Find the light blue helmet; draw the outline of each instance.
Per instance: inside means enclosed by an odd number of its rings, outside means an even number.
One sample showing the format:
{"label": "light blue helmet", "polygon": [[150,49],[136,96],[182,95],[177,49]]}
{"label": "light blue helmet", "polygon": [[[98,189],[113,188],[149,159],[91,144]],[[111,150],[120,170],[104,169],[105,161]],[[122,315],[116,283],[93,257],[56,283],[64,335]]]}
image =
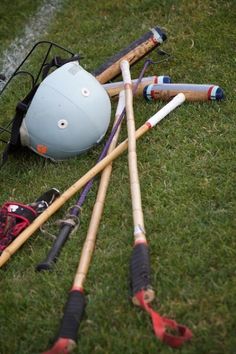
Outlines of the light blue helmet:
{"label": "light blue helmet", "polygon": [[28,147],[37,153],[47,158],[54,160],[61,160],[81,154],[101,141],[107,130],[110,122],[111,110],[111,105],[109,97],[106,91],[96,78],[81,67],[77,61],[70,62],[57,69],[45,78],[39,86],[29,107],[20,129],[21,144]]}

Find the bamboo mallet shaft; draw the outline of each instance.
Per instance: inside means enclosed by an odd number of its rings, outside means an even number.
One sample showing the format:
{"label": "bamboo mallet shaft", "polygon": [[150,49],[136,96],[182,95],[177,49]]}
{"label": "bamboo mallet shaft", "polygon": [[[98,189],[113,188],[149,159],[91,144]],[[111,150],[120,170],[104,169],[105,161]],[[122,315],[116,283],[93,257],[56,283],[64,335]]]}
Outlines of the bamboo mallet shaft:
{"label": "bamboo mallet shaft", "polygon": [[[24,243],[40,226],[48,220],[51,215],[52,215],[63,205],[89,181],[105,168],[109,164],[126,150],[128,146],[128,138],[121,143],[109,154],[92,168],[83,176],[78,180],[70,187],[57,199],[24,230],[2,253],[0,257],[0,267],[5,264],[8,260]],[[138,139],[147,132],[150,128],[154,127],[157,123],[177,107],[184,102],[185,96],[181,93],[176,96],[159,111],[153,116],[149,119],[137,130],[135,135],[136,139]]]}
{"label": "bamboo mallet shaft", "polygon": [[[106,84],[103,85],[108,94],[111,98],[117,97],[119,96],[119,92],[124,89],[124,86],[123,81],[118,81],[120,82],[114,82]],[[139,84],[136,93],[136,95],[142,96],[143,95],[143,91],[146,86],[149,85],[153,84],[157,82],[158,78],[157,76],[152,76],[144,78],[143,78]],[[132,86],[134,87],[137,81],[136,79],[134,80],[132,80]]]}
{"label": "bamboo mallet shaft", "polygon": [[129,61],[131,65],[138,61],[159,45],[166,39],[166,35],[157,27],[152,29],[139,39],[132,43],[126,48],[118,53],[113,57],[108,59],[101,67],[96,70],[94,74],[98,81],[103,84],[106,83],[120,74],[120,65],[121,61],[125,59]]}
{"label": "bamboo mallet shaft", "polygon": [[134,233],[141,241],[147,241],[144,232],[144,223],[142,207],[141,194],[138,172],[137,161],[136,147],[135,128],[135,124],[133,104],[132,82],[129,67],[129,62],[125,60],[121,62],[121,67],[122,75],[124,83],[125,91],[125,97],[126,117],[127,121],[128,143],[128,160],[130,180],[130,185],[132,204],[133,217],[134,229]]}
{"label": "bamboo mallet shaft", "polygon": [[[94,250],[96,239],[96,237],[102,215],[106,195],[109,183],[112,170],[112,163],[109,163],[102,172],[96,199],[93,210],[86,238],[82,249],[81,256],[74,280],[72,289],[75,288],[83,289],[84,282],[86,278],[91,260]],[[121,91],[119,95],[119,99],[115,116],[114,127],[122,113],[125,106],[125,100],[124,91]],[[121,126],[120,124],[108,150],[108,154],[112,152],[117,144],[119,134]]]}

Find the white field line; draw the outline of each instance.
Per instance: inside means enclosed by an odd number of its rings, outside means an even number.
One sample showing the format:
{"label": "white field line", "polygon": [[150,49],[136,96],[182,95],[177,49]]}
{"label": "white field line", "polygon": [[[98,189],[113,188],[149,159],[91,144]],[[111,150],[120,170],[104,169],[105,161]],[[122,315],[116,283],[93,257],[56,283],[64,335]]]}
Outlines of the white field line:
{"label": "white field line", "polygon": [[36,41],[40,40],[41,37],[47,33],[47,28],[53,17],[56,11],[59,10],[63,3],[63,0],[46,0],[36,13],[26,25],[23,34],[20,38],[18,37],[15,38],[10,45],[3,53],[2,58],[0,58],[0,74],[3,74],[6,78],[5,82],[0,80],[0,91],[23,60]]}

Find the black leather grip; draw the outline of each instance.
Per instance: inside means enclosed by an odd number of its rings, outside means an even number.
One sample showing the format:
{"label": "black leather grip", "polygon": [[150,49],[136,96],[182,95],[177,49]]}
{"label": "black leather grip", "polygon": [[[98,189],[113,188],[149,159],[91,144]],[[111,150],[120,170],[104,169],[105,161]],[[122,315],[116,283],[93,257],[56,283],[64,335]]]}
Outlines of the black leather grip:
{"label": "black leather grip", "polygon": [[44,261],[40,262],[36,267],[36,270],[39,271],[48,270],[52,270],[55,263],[58,257],[60,252],[68,238],[74,226],[66,224],[64,225],[63,225],[59,233],[50,250],[47,256]]}
{"label": "black leather grip", "polygon": [[130,267],[131,285],[132,296],[133,296],[138,292],[141,290],[146,290],[151,287],[150,286],[150,268],[149,253],[147,244],[143,243],[141,243],[134,246],[131,261]]}
{"label": "black leather grip", "polygon": [[69,295],[67,302],[64,309],[64,313],[63,317],[61,321],[60,327],[57,338],[68,338],[76,342],[77,340],[79,326],[81,322],[84,312],[86,304],[86,301],[84,293],[78,290],[72,290]]}

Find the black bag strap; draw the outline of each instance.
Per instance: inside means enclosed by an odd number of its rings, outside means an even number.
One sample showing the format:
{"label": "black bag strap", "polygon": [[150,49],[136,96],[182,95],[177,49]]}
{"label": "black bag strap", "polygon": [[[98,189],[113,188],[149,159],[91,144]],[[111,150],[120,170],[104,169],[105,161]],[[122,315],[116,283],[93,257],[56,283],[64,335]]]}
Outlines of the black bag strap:
{"label": "black bag strap", "polygon": [[37,213],[30,205],[26,205],[21,203],[15,202],[6,202],[3,206],[3,208],[6,208],[8,215],[14,218],[27,221],[27,223],[31,224],[36,217],[37,217]]}
{"label": "black bag strap", "polygon": [[70,62],[79,60],[82,57],[78,54],[68,59],[62,59],[61,57],[57,56],[54,57],[51,61],[52,62],[47,63],[44,67],[42,73],[42,80],[44,80],[49,73],[49,72],[52,67],[56,67],[58,68],[67,63]]}
{"label": "black bag strap", "polygon": [[28,109],[29,105],[32,100],[35,93],[36,92],[39,85],[35,85],[30,91],[22,101],[19,101],[16,107],[15,115],[13,119],[13,123],[12,123],[10,139],[5,148],[2,155],[2,162],[0,167],[2,167],[6,162],[8,158],[8,154],[13,151],[20,147],[20,132],[19,134],[20,129],[24,116]]}

